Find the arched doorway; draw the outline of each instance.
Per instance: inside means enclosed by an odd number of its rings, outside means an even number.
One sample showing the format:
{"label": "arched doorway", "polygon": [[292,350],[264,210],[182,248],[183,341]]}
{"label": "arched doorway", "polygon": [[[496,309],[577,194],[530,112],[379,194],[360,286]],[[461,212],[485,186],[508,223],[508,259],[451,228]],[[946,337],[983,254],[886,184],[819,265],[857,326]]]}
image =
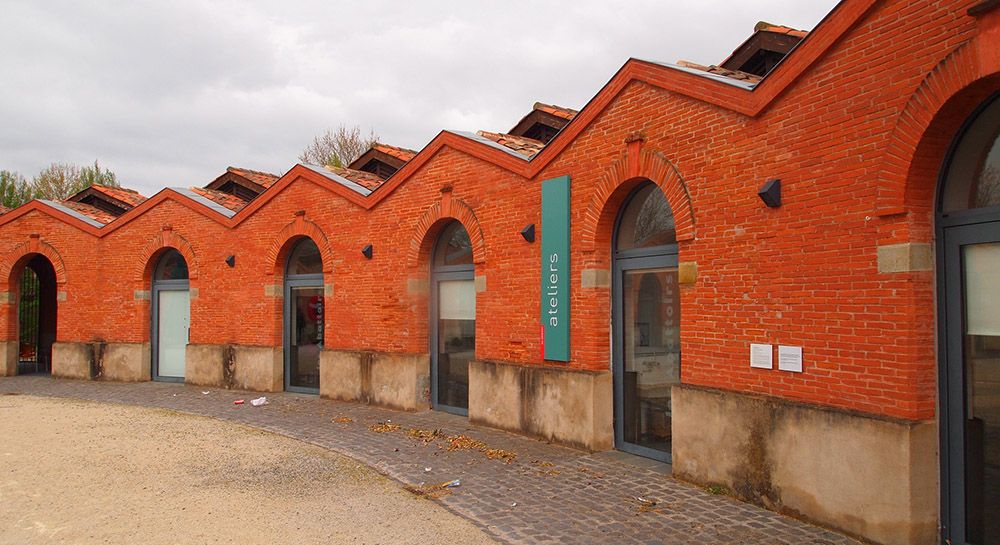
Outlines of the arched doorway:
{"label": "arched doorway", "polygon": [[615,444],[618,449],[658,460],[669,461],[671,450],[671,387],[680,382],[680,308],[677,268],[678,261],[674,217],[663,192],[653,183],[647,182],[636,189],[625,202],[616,225],[613,253],[613,365],[615,400]]}
{"label": "arched doorway", "polygon": [[165,251],[160,257],[154,270],[152,285],[151,331],[152,375],[154,380],[173,382],[184,382],[186,369],[186,348],[189,341],[190,323],[190,299],[188,266],[183,256],[176,250],[171,248]]}
{"label": "arched doorway", "polygon": [[939,344],[939,386],[941,397],[942,524],[952,544],[1000,545],[1000,439],[1000,97],[999,93],[981,106],[965,125],[953,145],[942,171],[937,216]]}
{"label": "arched doorway", "polygon": [[18,337],[19,341],[17,374],[51,374],[52,346],[56,338],[57,312],[57,294],[55,270],[51,262],[43,256],[36,254],[28,260],[20,276],[18,302]]}
{"label": "arched doorway", "polygon": [[320,383],[320,354],[324,344],[325,307],[322,256],[314,241],[307,237],[299,240],[289,253],[284,276],[284,385],[286,390],[304,393],[319,393]]}
{"label": "arched doorway", "polygon": [[430,327],[431,383],[432,403],[435,409],[464,415],[468,414],[469,380],[469,362],[475,358],[475,325],[476,297],[471,239],[460,221],[453,221],[445,226],[435,246],[431,267],[431,308]]}

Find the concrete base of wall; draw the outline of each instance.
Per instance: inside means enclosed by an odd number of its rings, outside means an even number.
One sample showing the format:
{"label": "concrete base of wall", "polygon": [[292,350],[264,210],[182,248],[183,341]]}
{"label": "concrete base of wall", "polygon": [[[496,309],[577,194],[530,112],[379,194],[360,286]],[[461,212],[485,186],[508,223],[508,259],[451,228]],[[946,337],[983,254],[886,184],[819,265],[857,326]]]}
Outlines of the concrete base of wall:
{"label": "concrete base of wall", "polygon": [[281,391],[283,387],[283,353],[281,347],[233,345],[205,345],[189,344],[186,349],[185,382],[189,384],[267,392]]}
{"label": "concrete base of wall", "polygon": [[224,345],[210,345],[188,344],[185,353],[185,382],[189,384],[219,387],[224,387],[223,374],[224,363],[223,358]]}
{"label": "concrete base of wall", "polygon": [[17,370],[19,343],[16,341],[0,341],[0,376],[16,376]]}
{"label": "concrete base of wall", "polygon": [[57,377],[79,379],[91,379],[91,359],[92,351],[89,343],[64,342],[55,342],[52,347],[52,356],[51,375]]}
{"label": "concrete base of wall", "polygon": [[536,436],[548,440],[596,451],[613,448],[613,400],[612,375],[608,372],[588,372],[549,367],[531,366],[475,361],[469,365],[469,418],[471,422]]}
{"label": "concrete base of wall", "polygon": [[414,411],[430,408],[430,373],[429,356],[425,354],[392,354],[358,351],[324,350],[320,357],[320,396],[332,399],[356,401],[402,410]]}
{"label": "concrete base of wall", "polygon": [[939,501],[936,424],[931,421],[917,422],[886,419],[775,399],[681,385],[673,387],[673,476],[699,484],[722,484],[740,499],[808,519],[884,545],[919,545],[936,543]]}
{"label": "concrete base of wall", "polygon": [[150,343],[109,343],[105,346],[103,354],[101,379],[114,381],[129,382],[150,381],[151,374]]}
{"label": "concrete base of wall", "polygon": [[128,382],[147,381],[151,378],[150,355],[150,347],[148,343],[61,342],[53,344],[52,355],[52,375],[57,377],[83,379],[106,380]]}
{"label": "concrete base of wall", "polygon": [[266,392],[273,392],[282,391],[284,387],[284,370],[283,351],[282,347],[233,345],[233,375],[230,383],[232,388]]}

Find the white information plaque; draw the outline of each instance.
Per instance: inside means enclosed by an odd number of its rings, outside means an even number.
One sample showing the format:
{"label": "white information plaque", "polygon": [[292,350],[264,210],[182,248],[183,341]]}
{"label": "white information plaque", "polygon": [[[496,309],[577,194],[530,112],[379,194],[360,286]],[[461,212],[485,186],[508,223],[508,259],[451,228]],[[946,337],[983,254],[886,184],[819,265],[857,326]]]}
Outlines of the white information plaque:
{"label": "white information plaque", "polygon": [[773,352],[772,345],[768,344],[760,344],[750,343],[750,367],[754,368],[769,369],[773,369]]}
{"label": "white information plaque", "polygon": [[803,370],[802,363],[802,347],[798,346],[785,346],[779,345],[778,352],[778,366],[779,370],[802,373]]}

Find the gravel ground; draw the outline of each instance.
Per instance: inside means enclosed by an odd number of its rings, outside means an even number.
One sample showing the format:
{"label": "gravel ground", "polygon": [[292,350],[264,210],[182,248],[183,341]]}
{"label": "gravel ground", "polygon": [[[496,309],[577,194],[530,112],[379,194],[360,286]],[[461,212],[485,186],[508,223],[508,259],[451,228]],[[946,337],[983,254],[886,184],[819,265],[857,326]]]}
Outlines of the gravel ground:
{"label": "gravel ground", "polygon": [[0,396],[0,544],[62,543],[225,544],[339,543],[348,544],[495,544],[481,529],[426,499],[417,497],[368,467],[326,450],[284,437],[225,422],[162,410],[15,395]]}

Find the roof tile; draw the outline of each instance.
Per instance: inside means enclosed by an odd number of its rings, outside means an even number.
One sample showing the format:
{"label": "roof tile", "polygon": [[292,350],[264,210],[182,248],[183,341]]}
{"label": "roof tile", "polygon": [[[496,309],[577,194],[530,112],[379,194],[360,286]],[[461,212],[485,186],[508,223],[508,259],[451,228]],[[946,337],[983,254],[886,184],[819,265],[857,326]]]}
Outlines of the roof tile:
{"label": "roof tile", "polygon": [[322,168],[332,173],[347,179],[369,190],[375,191],[385,181],[375,174],[364,171],[354,169],[330,166],[323,166]]}
{"label": "roof tile", "polygon": [[63,200],[58,203],[65,207],[75,211],[100,223],[105,225],[112,222],[117,216],[100,209],[92,205],[69,200]]}
{"label": "roof tile", "polygon": [[559,106],[536,102],[533,107],[534,110],[539,110],[564,119],[571,120],[578,114],[579,111]]}
{"label": "roof tile", "polygon": [[405,148],[398,147],[380,143],[375,143],[371,148],[387,154],[403,161],[407,162],[417,155],[417,151]]}
{"label": "roof tile", "polygon": [[202,196],[234,212],[238,212],[246,206],[248,202],[234,195],[217,190],[195,187],[191,187],[190,191]]}
{"label": "roof tile", "polygon": [[760,21],[754,27],[755,32],[763,31],[781,34],[785,34],[796,37],[803,38],[810,32],[779,25],[774,25],[768,22]]}
{"label": "roof tile", "polygon": [[276,183],[280,176],[275,174],[230,166],[226,171],[247,179],[265,188],[269,188]]}
{"label": "roof tile", "polygon": [[516,152],[529,158],[533,157],[543,149],[545,145],[543,142],[530,138],[501,133],[494,133],[486,131],[477,131],[477,135],[502,145]]}
{"label": "roof tile", "polygon": [[678,60],[677,65],[688,68],[699,70],[718,75],[737,80],[744,81],[755,84],[764,79],[760,76],[746,72],[735,70],[731,70],[715,65],[706,66],[688,61]]}

